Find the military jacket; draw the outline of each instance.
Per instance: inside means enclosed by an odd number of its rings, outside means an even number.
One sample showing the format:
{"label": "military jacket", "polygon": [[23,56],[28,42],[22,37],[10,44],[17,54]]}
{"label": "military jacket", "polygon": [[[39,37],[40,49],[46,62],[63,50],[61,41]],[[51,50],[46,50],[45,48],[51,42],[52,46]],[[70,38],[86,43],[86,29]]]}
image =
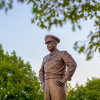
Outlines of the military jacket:
{"label": "military jacket", "polygon": [[46,81],[44,80],[51,79],[64,78],[69,81],[71,80],[72,75],[73,75],[77,65],[75,61],[70,54],[66,51],[59,51],[58,49],[56,50],[51,54],[51,53],[43,58],[42,66],[41,67],[39,73],[41,83],[43,83]]}

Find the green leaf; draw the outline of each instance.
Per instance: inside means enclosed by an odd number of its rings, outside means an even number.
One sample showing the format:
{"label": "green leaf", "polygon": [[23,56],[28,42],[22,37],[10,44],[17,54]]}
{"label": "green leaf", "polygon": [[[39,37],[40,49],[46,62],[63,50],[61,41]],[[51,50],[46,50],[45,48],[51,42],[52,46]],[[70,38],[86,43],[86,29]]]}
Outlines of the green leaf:
{"label": "green leaf", "polygon": [[31,23],[34,23],[35,22],[33,18],[31,21]]}
{"label": "green leaf", "polygon": [[100,47],[99,49],[99,54],[100,52]]}
{"label": "green leaf", "polygon": [[82,26],[78,25],[78,28],[81,29],[81,27]]}
{"label": "green leaf", "polygon": [[78,52],[81,53],[84,51],[85,47],[86,46],[82,46],[79,50]]}
{"label": "green leaf", "polygon": [[10,10],[12,8],[12,4],[10,2],[9,6]]}
{"label": "green leaf", "polygon": [[59,23],[62,28],[62,22],[63,21],[59,20]]}
{"label": "green leaf", "polygon": [[92,57],[91,56],[87,56],[86,60],[90,60]]}
{"label": "green leaf", "polygon": [[73,31],[75,31],[75,25],[73,25],[72,28]]}

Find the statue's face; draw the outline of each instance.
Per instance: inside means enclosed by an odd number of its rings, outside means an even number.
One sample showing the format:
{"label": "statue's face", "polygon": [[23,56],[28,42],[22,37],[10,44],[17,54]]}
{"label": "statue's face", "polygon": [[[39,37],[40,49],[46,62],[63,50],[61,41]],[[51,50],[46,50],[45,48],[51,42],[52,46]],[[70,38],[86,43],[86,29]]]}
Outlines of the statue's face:
{"label": "statue's face", "polygon": [[50,41],[46,43],[48,51],[51,51],[56,48],[57,45],[57,41]]}

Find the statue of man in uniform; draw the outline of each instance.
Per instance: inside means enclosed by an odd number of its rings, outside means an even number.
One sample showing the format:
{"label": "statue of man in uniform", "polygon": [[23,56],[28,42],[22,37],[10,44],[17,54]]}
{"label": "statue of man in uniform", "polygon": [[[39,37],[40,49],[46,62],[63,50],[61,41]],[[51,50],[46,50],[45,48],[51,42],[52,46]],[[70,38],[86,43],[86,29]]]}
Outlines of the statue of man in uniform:
{"label": "statue of man in uniform", "polygon": [[[72,76],[73,76],[74,73],[77,65],[75,61],[70,54],[66,51],[60,51],[57,49],[57,45],[60,41],[61,40],[57,37],[53,35],[46,35],[45,38],[45,43],[47,46],[48,51],[50,51],[50,54],[49,54],[43,58],[42,66],[41,67],[39,73],[41,84],[44,90],[45,96],[44,95],[45,100],[66,100],[66,81],[70,81]],[[66,69],[67,67],[67,71]]]}

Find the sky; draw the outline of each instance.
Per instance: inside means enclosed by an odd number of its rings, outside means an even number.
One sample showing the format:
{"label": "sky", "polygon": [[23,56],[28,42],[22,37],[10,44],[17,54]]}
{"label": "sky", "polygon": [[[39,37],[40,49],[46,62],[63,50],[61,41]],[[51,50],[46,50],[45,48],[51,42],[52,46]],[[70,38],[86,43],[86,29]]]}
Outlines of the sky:
{"label": "sky", "polygon": [[22,58],[25,62],[29,61],[32,67],[32,70],[34,70],[38,76],[42,61],[44,56],[50,53],[47,50],[44,39],[45,35],[50,34],[54,35],[60,38],[61,42],[58,45],[58,49],[61,50],[65,50],[70,53],[77,63],[77,68],[73,76],[71,81],[69,83],[74,87],[77,82],[78,82],[79,85],[83,84],[84,86],[85,82],[86,84],[87,78],[92,79],[90,78],[95,77],[99,78],[100,76],[100,54],[96,53],[92,60],[88,61],[86,61],[86,55],[84,54],[78,54],[73,48],[73,43],[74,45],[75,41],[82,40],[86,40],[87,38],[88,33],[89,35],[90,30],[94,30],[93,23],[95,21],[91,20],[86,21],[82,20],[80,23],[82,26],[82,30],[76,29],[76,31],[74,32],[72,31],[70,22],[66,22],[68,23],[62,26],[64,27],[58,27],[52,26],[51,30],[49,32],[48,30],[39,28],[36,24],[31,24],[31,19],[33,16],[31,12],[32,8],[32,6],[31,5],[21,4],[14,4],[14,6],[12,10],[9,10],[7,14],[5,14],[4,10],[1,10],[0,13],[0,45],[1,43],[5,52],[8,51],[9,53],[9,54],[14,50],[15,50],[17,55],[22,57]]}

